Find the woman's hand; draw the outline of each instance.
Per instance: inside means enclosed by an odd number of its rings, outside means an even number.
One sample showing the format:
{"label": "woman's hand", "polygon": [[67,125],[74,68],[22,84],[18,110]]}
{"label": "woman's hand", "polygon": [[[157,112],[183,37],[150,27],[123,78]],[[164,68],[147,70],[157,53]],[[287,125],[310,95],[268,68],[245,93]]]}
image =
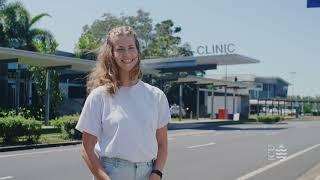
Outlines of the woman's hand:
{"label": "woman's hand", "polygon": [[82,135],[82,145],[80,149],[81,154],[87,165],[94,176],[99,180],[110,180],[110,178],[104,170],[97,156],[94,151],[94,148],[97,141],[97,137],[88,133],[84,132]]}

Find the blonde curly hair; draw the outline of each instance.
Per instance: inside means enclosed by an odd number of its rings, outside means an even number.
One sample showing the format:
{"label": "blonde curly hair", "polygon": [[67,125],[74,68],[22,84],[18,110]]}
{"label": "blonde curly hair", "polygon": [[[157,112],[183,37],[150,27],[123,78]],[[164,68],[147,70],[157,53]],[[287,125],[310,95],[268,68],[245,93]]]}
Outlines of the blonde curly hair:
{"label": "blonde curly hair", "polygon": [[127,36],[131,35],[134,37],[136,48],[138,52],[138,62],[129,73],[130,80],[142,79],[142,73],[140,65],[141,59],[141,55],[139,43],[137,36],[135,32],[132,27],[126,26],[121,26],[112,29],[107,35],[105,41],[100,47],[97,54],[97,61],[95,67],[91,71],[88,77],[87,84],[87,92],[90,93],[94,89],[100,86],[106,86],[108,93],[114,95],[120,87],[121,83],[120,81],[119,68],[115,61],[113,54],[114,49],[114,45],[113,41],[114,37],[121,36]]}

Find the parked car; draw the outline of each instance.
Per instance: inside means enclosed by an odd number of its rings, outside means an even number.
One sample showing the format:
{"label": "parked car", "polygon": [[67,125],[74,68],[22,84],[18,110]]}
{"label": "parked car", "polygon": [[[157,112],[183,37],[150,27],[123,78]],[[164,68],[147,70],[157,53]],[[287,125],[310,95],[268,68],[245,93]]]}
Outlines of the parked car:
{"label": "parked car", "polygon": [[[170,111],[171,117],[179,117],[179,105],[174,104],[170,107]],[[186,115],[186,111],[183,107],[182,109],[182,117],[185,117]]]}

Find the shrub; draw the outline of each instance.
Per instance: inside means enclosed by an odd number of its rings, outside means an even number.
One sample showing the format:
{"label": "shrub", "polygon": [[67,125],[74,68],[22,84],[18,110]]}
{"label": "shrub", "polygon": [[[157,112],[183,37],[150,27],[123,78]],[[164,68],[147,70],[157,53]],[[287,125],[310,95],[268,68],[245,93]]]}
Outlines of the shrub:
{"label": "shrub", "polygon": [[258,122],[267,123],[275,123],[280,121],[281,119],[281,117],[279,116],[259,116],[258,118],[257,116],[257,120]]}
{"label": "shrub", "polygon": [[0,137],[2,137],[5,143],[13,143],[18,141],[18,138],[22,138],[23,137],[29,142],[36,142],[38,141],[41,134],[41,131],[42,123],[33,119],[26,119],[20,116],[7,116],[9,117],[0,118]]}
{"label": "shrub", "polygon": [[15,116],[16,113],[15,110],[0,109],[0,119],[2,117]]}
{"label": "shrub", "polygon": [[[27,119],[34,118],[38,120],[39,120],[43,119],[41,115],[43,113],[41,108],[36,108],[33,106],[27,105],[25,106],[19,107],[18,111],[18,115],[23,117]],[[14,109],[0,109],[0,117],[16,116],[16,110]]]}
{"label": "shrub", "polygon": [[79,117],[79,115],[73,115],[69,116],[63,116],[57,119],[51,121],[51,125],[52,125],[57,128],[60,128],[62,133],[63,133],[65,138],[76,139],[81,139],[82,135],[79,131],[75,129],[76,124],[77,124]]}

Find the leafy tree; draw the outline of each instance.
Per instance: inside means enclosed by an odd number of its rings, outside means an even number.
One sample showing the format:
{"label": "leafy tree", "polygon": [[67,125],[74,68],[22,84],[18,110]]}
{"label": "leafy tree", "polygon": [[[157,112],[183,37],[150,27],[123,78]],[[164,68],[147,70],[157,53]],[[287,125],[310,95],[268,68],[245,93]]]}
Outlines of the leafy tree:
{"label": "leafy tree", "polygon": [[103,14],[102,18],[94,21],[91,26],[87,25],[83,26],[83,32],[76,45],[75,49],[75,53],[77,57],[95,60],[96,58],[95,51],[104,40],[107,32],[109,32],[112,28],[123,25],[128,25],[132,27],[136,30],[142,49],[144,49],[147,47],[150,40],[152,28],[152,20],[149,13],[142,10],[138,10],[136,16],[123,16],[117,17],[109,13]]}
{"label": "leafy tree", "polygon": [[143,54],[145,58],[161,57],[169,57],[180,56],[184,54],[179,54],[179,49],[178,45],[181,43],[181,39],[179,36],[175,36],[175,34],[180,32],[181,31],[181,27],[174,27],[174,24],[172,20],[165,20],[160,23],[156,24],[154,29],[155,33],[152,38],[150,44],[143,52]]}

